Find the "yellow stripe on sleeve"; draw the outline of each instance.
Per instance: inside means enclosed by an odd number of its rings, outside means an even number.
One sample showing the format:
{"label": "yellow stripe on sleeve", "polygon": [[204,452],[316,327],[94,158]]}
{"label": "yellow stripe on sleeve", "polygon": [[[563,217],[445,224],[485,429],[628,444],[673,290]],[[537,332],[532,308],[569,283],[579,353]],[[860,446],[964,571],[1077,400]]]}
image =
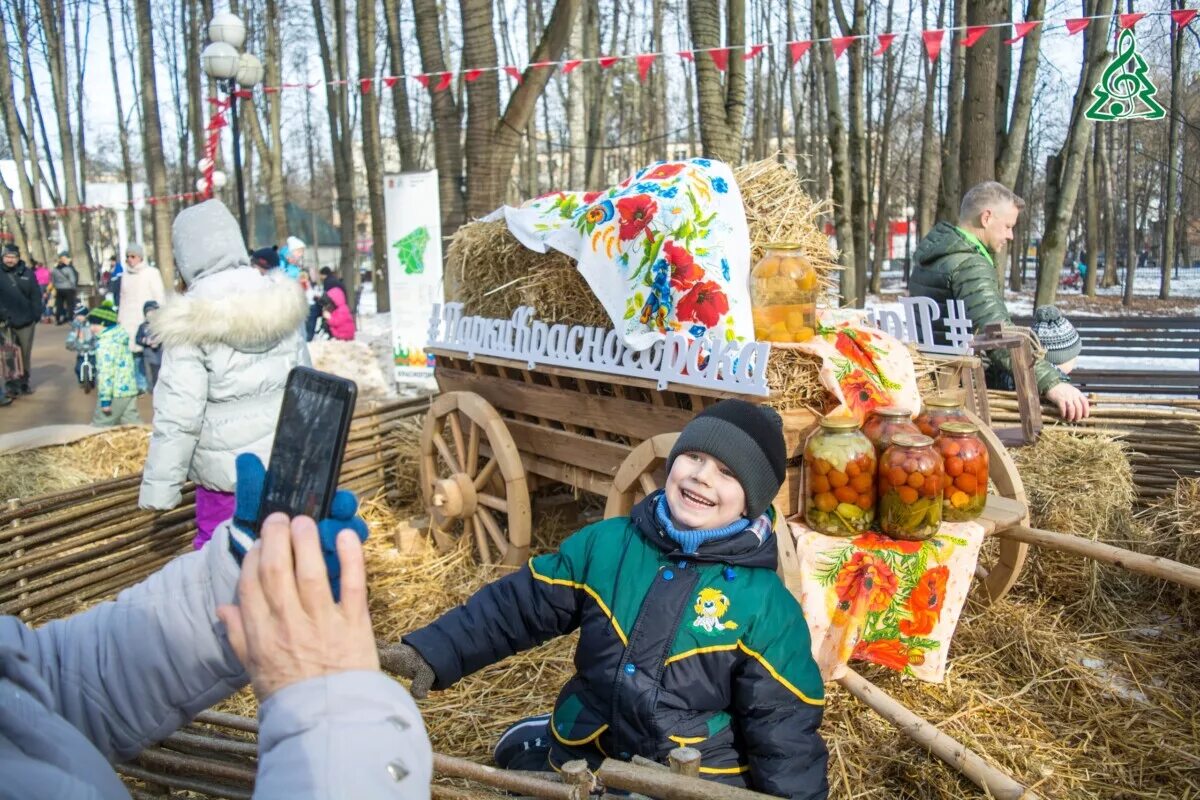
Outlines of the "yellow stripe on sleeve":
{"label": "yellow stripe on sleeve", "polygon": [[531,573],[535,579],[551,585],[564,586],[585,591],[596,603],[610,621],[618,637],[624,646],[628,646],[628,641],[626,635],[610,610],[595,590],[585,584],[563,579],[556,579],[541,574],[533,567],[533,559],[531,558],[528,563]]}

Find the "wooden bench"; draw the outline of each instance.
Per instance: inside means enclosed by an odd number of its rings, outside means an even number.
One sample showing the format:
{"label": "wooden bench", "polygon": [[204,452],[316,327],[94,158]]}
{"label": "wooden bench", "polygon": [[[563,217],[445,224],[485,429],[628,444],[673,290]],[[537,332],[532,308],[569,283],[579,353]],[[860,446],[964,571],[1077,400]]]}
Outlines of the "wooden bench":
{"label": "wooden bench", "polygon": [[[1070,320],[1082,339],[1082,356],[1126,358],[1143,357],[1188,360],[1200,360],[1200,317],[1075,317]],[[1177,370],[1161,370],[1142,368],[1081,368],[1070,373],[1071,381],[1085,391],[1097,393],[1200,396],[1200,368],[1193,367]],[[1031,317],[1016,317],[1014,324],[1029,327],[1032,323]]]}

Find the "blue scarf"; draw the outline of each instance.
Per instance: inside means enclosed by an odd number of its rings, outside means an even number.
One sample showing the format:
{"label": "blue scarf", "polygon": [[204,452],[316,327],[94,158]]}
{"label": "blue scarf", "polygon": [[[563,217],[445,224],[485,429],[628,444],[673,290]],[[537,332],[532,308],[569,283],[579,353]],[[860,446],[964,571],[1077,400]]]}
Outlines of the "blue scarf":
{"label": "blue scarf", "polygon": [[655,517],[669,538],[681,546],[683,554],[694,555],[700,546],[708,542],[729,538],[745,530],[752,522],[748,519],[743,517],[722,528],[706,530],[678,530],[672,523],[665,493],[661,493],[655,502]]}

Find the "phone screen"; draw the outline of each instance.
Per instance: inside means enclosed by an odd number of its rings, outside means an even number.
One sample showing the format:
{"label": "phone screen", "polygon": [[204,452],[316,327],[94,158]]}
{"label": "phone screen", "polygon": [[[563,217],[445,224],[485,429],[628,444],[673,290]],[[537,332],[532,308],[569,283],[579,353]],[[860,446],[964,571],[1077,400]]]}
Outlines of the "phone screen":
{"label": "phone screen", "polygon": [[356,397],[356,387],[354,382],[298,366],[290,374],[276,430],[259,515],[259,525],[270,513],[281,511],[293,516],[303,515],[319,520],[327,516],[338,479]]}

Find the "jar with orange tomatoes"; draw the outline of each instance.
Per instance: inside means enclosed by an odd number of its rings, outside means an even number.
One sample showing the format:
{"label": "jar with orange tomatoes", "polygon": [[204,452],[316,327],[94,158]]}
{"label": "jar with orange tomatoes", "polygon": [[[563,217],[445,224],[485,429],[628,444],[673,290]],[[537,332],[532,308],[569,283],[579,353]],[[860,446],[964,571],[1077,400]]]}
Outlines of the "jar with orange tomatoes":
{"label": "jar with orange tomatoes", "polygon": [[889,445],[894,434],[903,432],[916,434],[920,432],[912,420],[912,413],[907,409],[896,407],[881,407],[872,411],[868,416],[862,428],[863,432],[876,448],[877,456],[881,456]]}
{"label": "jar with orange tomatoes", "polygon": [[794,243],[774,243],[766,245],[764,256],[751,271],[750,282],[752,314],[756,340],[786,343],[807,341],[815,335],[816,317],[817,276],[814,265],[803,255],[801,245]]}
{"label": "jar with orange tomatoes", "polygon": [[935,448],[943,458],[945,474],[943,481],[943,518],[953,521],[964,521],[979,518],[987,501],[989,466],[989,456],[985,446],[978,436],[978,428],[974,423],[948,422],[941,425],[941,433],[935,443]]}
{"label": "jar with orange tomatoes", "polygon": [[836,536],[856,536],[869,529],[875,518],[876,493],[875,489],[876,457],[873,445],[862,433],[856,418],[839,415],[823,417],[817,431],[809,438],[805,448],[804,497],[804,516],[809,527],[821,533]]}
{"label": "jar with orange tomatoes", "polygon": [[935,451],[933,438],[920,434],[897,433],[879,463],[878,483],[879,497],[879,524],[882,533],[893,538],[912,541],[921,541],[936,535],[941,524],[942,513],[944,469],[941,456]]}
{"label": "jar with orange tomatoes", "polygon": [[953,394],[942,394],[930,398],[925,401],[923,411],[916,418],[914,422],[921,433],[932,438],[937,438],[942,424],[953,421],[962,422],[970,422],[963,407],[962,400]]}

